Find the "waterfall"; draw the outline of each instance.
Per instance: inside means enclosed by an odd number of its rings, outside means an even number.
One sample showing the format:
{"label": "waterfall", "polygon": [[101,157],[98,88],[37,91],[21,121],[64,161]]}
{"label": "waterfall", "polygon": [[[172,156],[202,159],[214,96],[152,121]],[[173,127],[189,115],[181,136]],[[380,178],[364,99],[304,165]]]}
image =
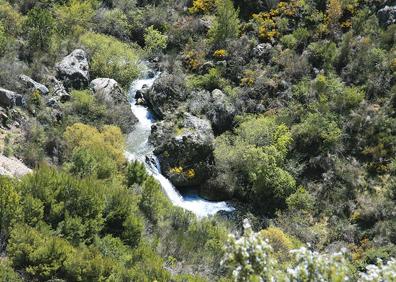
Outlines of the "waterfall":
{"label": "waterfall", "polygon": [[143,78],[135,80],[130,87],[129,94],[131,98],[131,110],[137,118],[138,122],[135,127],[134,131],[129,134],[127,138],[127,145],[125,155],[129,161],[137,160],[143,163],[151,175],[160,183],[165,194],[174,205],[181,207],[192,212],[199,217],[203,217],[214,214],[221,210],[228,211],[234,210],[235,209],[223,201],[219,202],[214,202],[208,201],[194,194],[192,195],[181,195],[177,189],[173,185],[165,176],[161,174],[161,170],[158,159],[153,153],[154,149],[148,140],[151,133],[151,125],[156,121],[154,116],[147,107],[141,105],[137,105],[135,97],[137,91],[142,89],[144,86],[151,87],[160,74],[158,73],[153,77],[148,79],[147,75]]}

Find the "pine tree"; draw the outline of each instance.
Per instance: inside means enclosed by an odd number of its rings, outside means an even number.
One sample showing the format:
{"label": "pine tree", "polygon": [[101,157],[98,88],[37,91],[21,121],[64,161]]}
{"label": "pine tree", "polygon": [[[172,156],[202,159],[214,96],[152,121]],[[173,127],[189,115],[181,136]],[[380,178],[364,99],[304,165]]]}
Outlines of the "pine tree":
{"label": "pine tree", "polygon": [[240,23],[238,15],[240,11],[235,9],[232,0],[217,0],[216,3],[217,10],[216,13],[216,17],[212,26],[209,32],[209,37],[211,41],[216,48],[220,48],[225,46],[227,40],[233,39],[238,37],[240,29]]}

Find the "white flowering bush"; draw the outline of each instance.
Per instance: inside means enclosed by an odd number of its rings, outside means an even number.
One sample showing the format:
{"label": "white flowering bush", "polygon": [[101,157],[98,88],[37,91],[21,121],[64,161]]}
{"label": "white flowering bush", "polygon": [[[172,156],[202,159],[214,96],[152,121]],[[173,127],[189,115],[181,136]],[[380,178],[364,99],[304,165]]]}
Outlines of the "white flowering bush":
{"label": "white flowering bush", "polygon": [[366,272],[362,273],[360,273],[359,278],[359,282],[395,282],[396,280],[396,259],[392,258],[385,264],[381,261],[383,260],[378,260],[378,261],[377,265],[368,265],[366,268]]}
{"label": "white flowering bush", "polygon": [[349,280],[348,274],[350,271],[347,261],[344,254],[346,250],[338,253],[330,254],[321,254],[315,251],[312,251],[303,246],[302,248],[290,251],[292,252],[294,261],[295,259],[294,266],[287,269],[287,273],[288,281],[335,281],[340,282]]}
{"label": "white flowering bush", "polygon": [[275,281],[273,276],[276,262],[271,255],[272,252],[272,248],[269,244],[260,234],[253,231],[247,219],[245,219],[243,224],[244,226],[244,234],[238,240],[234,235],[230,234],[226,247],[226,255],[221,264],[225,264],[234,269],[232,273],[235,281]]}
{"label": "white flowering bush", "polygon": [[291,260],[287,266],[284,265],[275,259],[271,245],[264,238],[260,232],[257,233],[253,231],[247,219],[243,222],[244,228],[244,233],[239,239],[231,234],[227,242],[225,256],[221,263],[233,269],[232,274],[235,281],[240,282],[265,282],[269,281],[284,282],[341,282],[348,281],[369,282],[396,282],[396,261],[393,257],[385,265],[380,259],[377,265],[368,265],[365,272],[359,273],[354,275],[350,267],[350,263],[345,257],[346,250],[341,250],[341,252],[331,254],[315,252],[304,247],[290,251],[291,255]]}

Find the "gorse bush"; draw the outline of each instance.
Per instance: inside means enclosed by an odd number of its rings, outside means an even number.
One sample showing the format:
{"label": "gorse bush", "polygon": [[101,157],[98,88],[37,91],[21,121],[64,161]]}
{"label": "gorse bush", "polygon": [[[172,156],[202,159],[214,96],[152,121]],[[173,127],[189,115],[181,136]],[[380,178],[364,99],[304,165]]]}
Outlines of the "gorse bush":
{"label": "gorse bush", "polygon": [[90,55],[90,69],[93,77],[112,77],[123,86],[127,86],[130,82],[139,75],[140,71],[138,62],[139,58],[139,50],[110,36],[103,35],[95,33],[85,33],[80,39],[82,44],[86,47]]}

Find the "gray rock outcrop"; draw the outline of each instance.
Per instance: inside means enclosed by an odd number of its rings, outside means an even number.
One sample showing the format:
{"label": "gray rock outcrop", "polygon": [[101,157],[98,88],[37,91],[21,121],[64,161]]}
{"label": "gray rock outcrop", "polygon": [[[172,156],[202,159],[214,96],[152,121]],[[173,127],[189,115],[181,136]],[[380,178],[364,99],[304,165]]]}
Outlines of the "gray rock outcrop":
{"label": "gray rock outcrop", "polygon": [[153,131],[150,140],[156,148],[154,153],[158,156],[163,172],[175,186],[180,188],[185,187],[198,187],[204,183],[210,177],[210,165],[212,158],[214,136],[210,122],[208,120],[199,118],[188,113],[184,113],[177,117],[178,121],[176,126],[170,119],[160,122],[153,126]]}
{"label": "gray rock outcrop", "polygon": [[121,128],[124,133],[129,133],[134,129],[134,125],[139,121],[135,116],[131,110],[131,107],[126,94],[120,86],[116,80],[108,78],[98,78],[90,82],[90,87],[97,99],[103,102],[107,107],[109,122],[116,124]]}
{"label": "gray rock outcrop", "polygon": [[206,91],[202,91],[192,94],[188,104],[188,110],[194,114],[199,115],[205,115],[211,123],[214,130],[217,134],[221,133],[232,128],[233,122],[236,112],[235,106],[231,103],[230,98],[219,89],[216,89],[211,92]]}
{"label": "gray rock outcrop", "polygon": [[0,106],[7,107],[5,108],[10,108],[14,106],[24,106],[25,104],[25,100],[22,95],[16,93],[12,91],[2,88],[0,88]]}
{"label": "gray rock outcrop", "polygon": [[89,83],[89,66],[87,56],[85,51],[81,49],[75,49],[72,53],[65,57],[64,57],[62,61],[56,65],[57,77],[59,79],[62,81],[66,88],[82,89],[87,87]]}
{"label": "gray rock outcrop", "polygon": [[4,175],[12,177],[20,177],[33,171],[29,168],[19,160],[13,157],[7,157],[3,155],[0,155],[0,175]]}
{"label": "gray rock outcrop", "polygon": [[165,117],[166,115],[173,114],[175,110],[180,104],[186,100],[187,96],[186,90],[184,86],[184,81],[182,78],[175,75],[164,72],[155,82],[150,90],[143,93],[145,99],[148,103],[153,111],[161,118]]}
{"label": "gray rock outcrop", "polygon": [[387,26],[396,23],[396,6],[385,6],[385,7],[379,10],[377,14],[379,21],[379,23],[383,26]]}
{"label": "gray rock outcrop", "polygon": [[47,95],[49,92],[48,88],[44,85],[35,81],[31,78],[25,75],[20,75],[19,77],[22,82],[24,83],[25,87],[26,87],[30,89],[37,90],[43,95]]}

